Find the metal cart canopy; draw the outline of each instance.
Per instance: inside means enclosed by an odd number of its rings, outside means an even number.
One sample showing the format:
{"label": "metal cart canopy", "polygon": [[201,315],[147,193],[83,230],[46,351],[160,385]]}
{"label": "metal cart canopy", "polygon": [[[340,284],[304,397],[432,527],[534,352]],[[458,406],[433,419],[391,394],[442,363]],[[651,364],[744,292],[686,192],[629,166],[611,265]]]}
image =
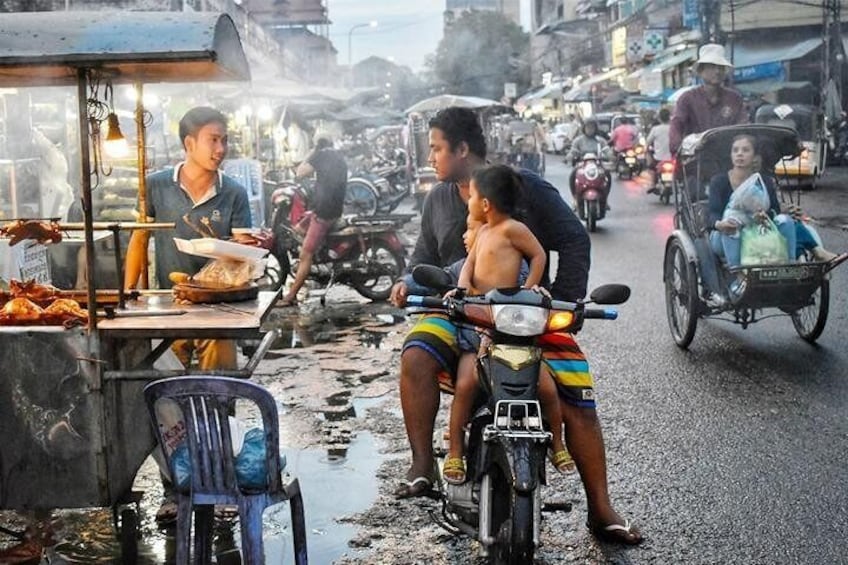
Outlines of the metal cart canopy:
{"label": "metal cart canopy", "polygon": [[0,15],[0,86],[76,85],[78,81],[77,68],[96,68],[111,76],[112,82],[181,82],[249,79],[249,67],[233,21],[227,15],[214,13],[106,11],[100,12],[49,12],[12,13]]}

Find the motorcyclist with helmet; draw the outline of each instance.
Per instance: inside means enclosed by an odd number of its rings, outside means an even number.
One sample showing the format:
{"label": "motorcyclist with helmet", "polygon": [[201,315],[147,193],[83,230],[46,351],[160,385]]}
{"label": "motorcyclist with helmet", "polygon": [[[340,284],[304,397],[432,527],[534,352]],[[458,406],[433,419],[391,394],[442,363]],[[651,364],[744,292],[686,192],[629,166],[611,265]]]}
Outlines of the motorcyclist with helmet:
{"label": "motorcyclist with helmet", "polygon": [[[608,156],[609,148],[605,140],[599,132],[597,121],[593,118],[587,118],[584,122],[582,127],[581,134],[576,137],[572,143],[567,159],[573,167],[569,177],[569,186],[573,198],[576,202],[575,189],[575,181],[579,162],[588,152],[596,155],[599,161]],[[607,196],[611,187],[611,174],[604,168],[604,173],[608,189]],[[610,209],[605,200],[604,204],[607,210]]]}

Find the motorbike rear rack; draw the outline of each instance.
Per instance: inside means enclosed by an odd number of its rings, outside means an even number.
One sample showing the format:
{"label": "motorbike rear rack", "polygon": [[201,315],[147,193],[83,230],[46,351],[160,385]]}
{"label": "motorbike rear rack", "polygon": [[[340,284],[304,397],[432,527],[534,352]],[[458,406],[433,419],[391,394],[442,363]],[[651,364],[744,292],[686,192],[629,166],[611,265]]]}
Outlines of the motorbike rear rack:
{"label": "motorbike rear rack", "polygon": [[544,429],[540,404],[537,400],[501,400],[496,403],[493,422],[484,429],[483,434],[484,441],[488,441],[497,436],[505,436],[513,438],[525,438],[540,441],[549,441],[552,435]]}

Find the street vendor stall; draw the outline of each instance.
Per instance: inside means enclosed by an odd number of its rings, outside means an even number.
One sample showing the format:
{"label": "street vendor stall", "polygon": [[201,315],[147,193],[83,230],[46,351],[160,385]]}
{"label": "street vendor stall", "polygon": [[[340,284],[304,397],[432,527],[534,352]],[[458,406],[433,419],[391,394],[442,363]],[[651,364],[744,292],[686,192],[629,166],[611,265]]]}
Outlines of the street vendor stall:
{"label": "street vendor stall", "polygon": [[[55,242],[71,229],[83,232],[87,287],[84,291],[61,291],[20,282],[2,298],[5,304],[0,333],[0,355],[5,361],[0,387],[0,509],[15,510],[97,507],[123,508],[121,536],[124,563],[133,562],[137,531],[136,509],[125,504],[139,500],[130,490],[138,469],[155,445],[141,391],[147,381],[175,373],[156,369],[155,364],[175,338],[251,339],[262,336],[262,323],[276,299],[275,293],[254,293],[238,303],[175,304],[169,291],[139,291],[128,296],[124,295],[119,244],[115,248],[119,282],[117,288],[97,289],[95,230],[117,233],[134,229],[170,229],[174,225],[94,222],[91,190],[109,170],[100,160],[99,128],[112,125],[101,111],[109,103],[113,85],[132,82],[137,92],[136,124],[138,131],[138,197],[140,209],[146,209],[144,131],[149,119],[143,108],[142,83],[249,79],[248,67],[235,26],[229,16],[209,13],[168,13],[105,11],[3,14],[0,18],[0,87],[75,86],[78,100],[80,177],[78,191],[84,220],[76,225],[53,218],[16,218],[2,225],[0,232],[10,238]],[[222,374],[248,377],[276,335],[270,331],[245,367]],[[26,318],[26,307],[16,310],[7,306],[29,304],[38,307],[37,318]]]}

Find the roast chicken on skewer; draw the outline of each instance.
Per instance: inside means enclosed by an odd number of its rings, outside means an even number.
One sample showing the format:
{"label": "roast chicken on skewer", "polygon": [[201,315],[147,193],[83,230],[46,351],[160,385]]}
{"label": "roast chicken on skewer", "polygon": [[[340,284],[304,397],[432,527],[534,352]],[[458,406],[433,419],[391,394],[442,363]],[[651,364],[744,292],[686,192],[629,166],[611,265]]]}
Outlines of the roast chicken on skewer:
{"label": "roast chicken on skewer", "polygon": [[34,240],[42,244],[59,243],[62,239],[62,235],[58,221],[52,220],[47,221],[43,220],[21,220],[11,221],[0,228],[0,236],[4,236],[10,239],[9,245],[14,246],[24,240]]}

